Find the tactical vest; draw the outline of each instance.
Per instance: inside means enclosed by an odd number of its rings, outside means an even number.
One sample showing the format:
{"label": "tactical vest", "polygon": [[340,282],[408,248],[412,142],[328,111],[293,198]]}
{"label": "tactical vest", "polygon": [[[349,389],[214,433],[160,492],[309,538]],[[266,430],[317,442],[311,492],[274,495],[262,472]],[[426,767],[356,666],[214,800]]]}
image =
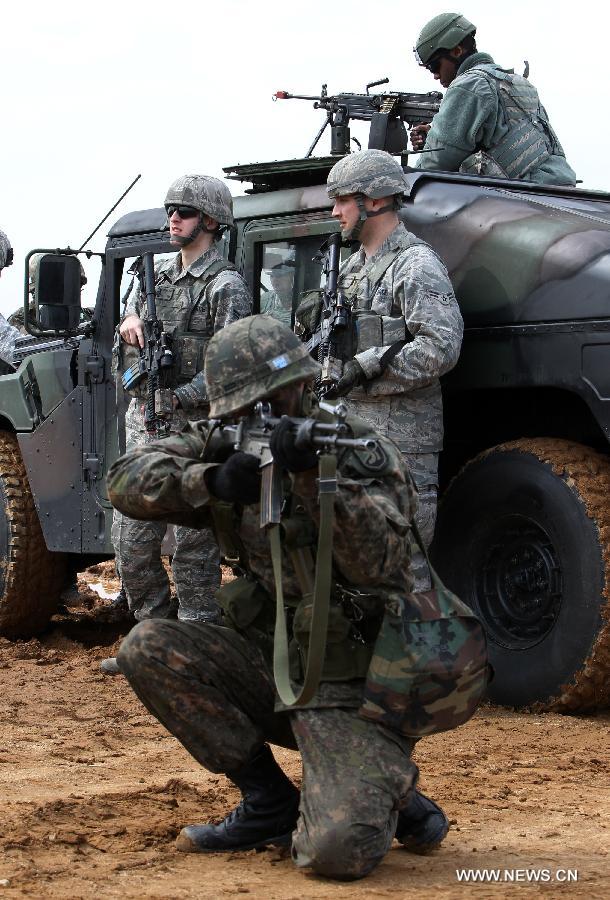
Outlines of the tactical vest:
{"label": "tactical vest", "polygon": [[[190,382],[198,372],[202,371],[207,346],[214,333],[213,311],[205,302],[206,290],[222,271],[236,271],[235,266],[223,259],[212,261],[206,271],[189,286],[178,286],[171,283],[163,271],[157,274],[156,285],[157,314],[163,322],[165,331],[172,337],[172,351],[174,355],[174,365],[167,371],[165,387],[173,388]],[[193,318],[204,316],[204,322],[199,321],[197,329],[193,329]]]}
{"label": "tactical vest", "polygon": [[[171,347],[174,357],[173,367],[164,370],[162,387],[172,389],[190,382],[198,372],[202,371],[207,345],[214,333],[214,323],[210,307],[205,305],[205,294],[208,287],[223,271],[236,271],[236,267],[222,258],[214,261],[192,285],[180,286],[172,284],[164,270],[156,271],[155,278],[157,313],[172,341]],[[121,374],[139,359],[139,350],[121,340],[118,327],[113,348],[113,375]],[[144,381],[130,393],[136,396],[146,396],[146,385]],[[196,330],[192,327],[194,318],[198,313],[206,317]],[[146,306],[141,309],[141,318],[146,319]]]}
{"label": "tactical vest", "polygon": [[[465,173],[474,172],[481,174],[497,175],[517,179],[522,178],[554,155],[565,155],[542,106],[536,88],[525,78],[492,64],[484,64],[468,70],[469,75],[475,73],[484,78],[497,93],[508,129],[507,134],[496,144],[490,147],[482,145],[461,164],[460,171]],[[481,168],[481,153],[488,154],[493,162]],[[500,169],[494,170],[494,163]]]}
{"label": "tactical vest", "polygon": [[[369,270],[365,264],[362,269],[353,275],[349,272],[344,276],[340,276],[339,288],[351,307],[352,334],[345,344],[350,350],[345,355],[345,360],[374,347],[386,347],[398,350],[414,338],[408,330],[404,316],[383,315],[372,309],[373,302],[386,272],[402,251],[419,245],[430,248],[424,241],[409,235],[409,245],[384,253]],[[322,290],[305,295],[297,310],[295,318],[295,330],[304,342],[315,342],[315,336],[320,331],[323,305]],[[361,298],[366,281],[372,286],[367,296]]]}

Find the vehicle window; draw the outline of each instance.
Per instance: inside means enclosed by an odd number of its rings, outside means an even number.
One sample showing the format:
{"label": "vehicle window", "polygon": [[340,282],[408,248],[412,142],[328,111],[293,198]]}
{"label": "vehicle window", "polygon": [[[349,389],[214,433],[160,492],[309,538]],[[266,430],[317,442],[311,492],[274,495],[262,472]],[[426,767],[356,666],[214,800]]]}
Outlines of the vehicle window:
{"label": "vehicle window", "polygon": [[324,286],[323,257],[320,248],[325,239],[325,235],[316,235],[308,237],[264,243],[260,254],[259,291],[259,311],[276,318],[292,327],[294,320],[294,312],[304,292],[318,289]]}

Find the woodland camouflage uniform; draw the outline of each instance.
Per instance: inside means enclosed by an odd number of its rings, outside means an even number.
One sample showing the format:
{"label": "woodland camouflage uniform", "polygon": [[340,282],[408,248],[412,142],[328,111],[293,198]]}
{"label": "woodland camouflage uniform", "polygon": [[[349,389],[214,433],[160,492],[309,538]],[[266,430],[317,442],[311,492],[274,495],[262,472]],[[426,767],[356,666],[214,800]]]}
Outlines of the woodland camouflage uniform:
{"label": "woodland camouflage uniform", "polygon": [[[192,829],[217,833],[245,814],[255,815],[248,798],[252,770],[270,772],[267,792],[283,798],[277,816],[288,836],[299,819],[292,839],[294,863],[334,878],[361,878],[382,860],[397,832],[398,813],[422,796],[413,791],[417,770],[410,758],[413,741],[359,718],[357,712],[374,640],[382,617],[387,590],[410,591],[409,524],[416,508],[416,495],[399,449],[382,435],[374,452],[349,449],[339,453],[333,532],[333,588],[324,669],[318,691],[305,708],[287,712],[277,696],[272,671],[274,591],[268,536],[260,526],[260,503],[233,503],[228,512],[240,551],[241,577],[223,587],[219,595],[225,612],[224,625],[154,621],[139,623],[123,642],[117,658],[120,668],[144,704],[208,770],[226,773],[244,793],[244,803],[219,826],[188,826],[177,841],[181,849],[216,849],[207,844],[191,847]],[[108,476],[111,501],[127,515],[215,529],[222,545],[226,542],[227,506],[212,496],[204,478],[223,465],[202,461],[208,425],[191,422],[181,434],[134,449],[114,464]],[[212,415],[227,415],[296,380],[312,378],[318,367],[288,328],[266,316],[255,316],[232,325],[210,343],[207,361]],[[284,475],[283,527],[298,536],[299,545],[315,549],[319,512],[315,469]],[[283,554],[283,581],[286,603],[292,610],[291,677],[300,682],[311,620],[311,601],[302,598],[289,554]],[[298,792],[276,767],[265,741],[301,750],[304,781],[297,814]],[[348,419],[356,436],[374,436],[366,422]]]}

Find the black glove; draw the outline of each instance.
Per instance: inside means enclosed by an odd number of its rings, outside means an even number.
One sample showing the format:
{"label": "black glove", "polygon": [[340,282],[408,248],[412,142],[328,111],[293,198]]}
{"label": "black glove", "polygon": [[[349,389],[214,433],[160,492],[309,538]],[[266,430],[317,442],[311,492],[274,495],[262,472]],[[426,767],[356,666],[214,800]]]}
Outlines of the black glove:
{"label": "black glove", "polygon": [[325,399],[332,399],[345,396],[351,391],[354,386],[360,384],[366,380],[365,372],[355,359],[347,361],[344,365],[342,376],[335,386],[325,393]]}
{"label": "black glove", "polygon": [[207,471],[205,478],[208,489],[213,496],[222,501],[247,505],[259,502],[261,486],[261,476],[258,457],[244,452],[236,452],[223,464]]}
{"label": "black glove", "polygon": [[287,416],[282,416],[279,423],[274,428],[270,438],[270,449],[275,462],[282,468],[291,472],[301,472],[312,468],[317,465],[317,455],[314,450],[306,448],[297,448],[295,444],[296,432]]}

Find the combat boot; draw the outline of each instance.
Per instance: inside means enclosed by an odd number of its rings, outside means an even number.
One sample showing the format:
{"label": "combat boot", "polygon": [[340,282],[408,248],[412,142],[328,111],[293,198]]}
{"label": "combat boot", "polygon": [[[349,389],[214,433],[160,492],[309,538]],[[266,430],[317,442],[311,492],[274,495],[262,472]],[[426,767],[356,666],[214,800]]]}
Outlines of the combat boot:
{"label": "combat boot", "polygon": [[118,665],[116,657],[110,657],[102,660],[100,664],[100,669],[103,674],[113,676],[122,674],[122,673]]}
{"label": "combat boot", "polygon": [[412,797],[407,807],[399,811],[398,821],[396,831],[396,837],[408,851],[422,855],[427,854],[438,848],[448,833],[449,827],[449,822],[445,814],[439,806],[420,792],[414,789]]}
{"label": "combat boot", "polygon": [[296,827],[300,794],[276,762],[269,747],[265,745],[250,761],[236,772],[227,773],[227,777],[240,789],[243,798],[239,805],[219,824],[205,824],[191,825],[182,829],[176,841],[177,849],[184,852],[226,852],[262,848],[268,845],[290,845],[292,832]]}

